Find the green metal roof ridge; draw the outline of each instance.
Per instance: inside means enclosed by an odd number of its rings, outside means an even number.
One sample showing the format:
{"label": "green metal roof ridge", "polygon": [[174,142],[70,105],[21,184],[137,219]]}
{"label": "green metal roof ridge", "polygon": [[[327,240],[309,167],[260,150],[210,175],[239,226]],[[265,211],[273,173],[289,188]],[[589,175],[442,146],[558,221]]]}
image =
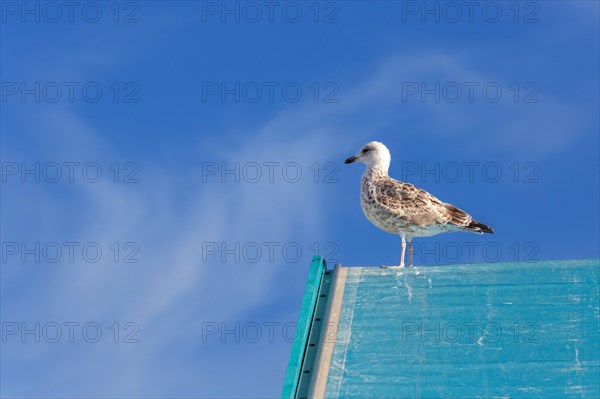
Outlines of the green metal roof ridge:
{"label": "green metal roof ridge", "polygon": [[[316,303],[323,275],[326,269],[326,264],[324,260],[321,256],[314,256],[311,263],[308,276],[305,290],[302,301],[301,308],[296,329],[296,334],[293,342],[283,387],[281,398],[295,398],[298,386],[305,352]],[[301,336],[297,335],[300,331]]]}
{"label": "green metal roof ridge", "polygon": [[313,374],[310,386],[306,396],[308,398],[323,398],[325,395],[327,382],[334,350],[338,340],[338,330],[340,314],[345,291],[345,287],[349,269],[339,264],[335,264],[333,279],[330,284],[328,305],[324,316],[325,320],[323,327],[322,336],[318,343],[318,349],[314,363]]}

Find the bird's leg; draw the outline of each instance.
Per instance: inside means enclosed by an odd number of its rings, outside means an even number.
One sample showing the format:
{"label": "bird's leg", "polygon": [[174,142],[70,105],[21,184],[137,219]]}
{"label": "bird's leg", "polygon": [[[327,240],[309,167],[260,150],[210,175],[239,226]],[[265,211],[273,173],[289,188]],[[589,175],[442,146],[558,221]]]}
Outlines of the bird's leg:
{"label": "bird's leg", "polygon": [[400,263],[399,267],[403,268],[405,264],[404,260],[405,256],[406,244],[406,240],[404,236],[402,236],[401,239],[401,250]]}
{"label": "bird's leg", "polygon": [[409,267],[412,267],[413,265],[413,249],[412,238],[409,238],[408,241],[408,245],[409,263]]}
{"label": "bird's leg", "polygon": [[[404,262],[406,246],[406,241],[405,237],[401,236],[401,247],[400,264],[397,266],[381,266],[381,268],[404,268],[405,266],[405,262]],[[411,259],[411,266],[412,264],[412,257]]]}

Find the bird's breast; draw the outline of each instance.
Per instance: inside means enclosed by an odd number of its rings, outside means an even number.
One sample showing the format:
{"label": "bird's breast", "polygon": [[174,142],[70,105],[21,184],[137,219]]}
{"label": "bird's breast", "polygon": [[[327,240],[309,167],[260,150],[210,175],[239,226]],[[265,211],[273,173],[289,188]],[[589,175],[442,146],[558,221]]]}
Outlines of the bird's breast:
{"label": "bird's breast", "polygon": [[361,195],[360,202],[363,212],[369,221],[384,231],[394,234],[399,234],[404,224],[404,221],[393,214],[386,208],[377,202],[375,195],[375,187],[372,185],[363,183],[363,186],[361,190]]}

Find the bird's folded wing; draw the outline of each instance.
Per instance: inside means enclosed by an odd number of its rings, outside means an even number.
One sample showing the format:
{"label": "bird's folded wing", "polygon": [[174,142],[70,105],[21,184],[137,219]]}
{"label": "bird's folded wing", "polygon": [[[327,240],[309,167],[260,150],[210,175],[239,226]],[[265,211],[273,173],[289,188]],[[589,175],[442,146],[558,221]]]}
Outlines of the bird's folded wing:
{"label": "bird's folded wing", "polygon": [[442,224],[450,223],[459,226],[463,226],[468,225],[472,219],[467,213],[449,204],[444,203],[431,194],[410,184],[390,179],[390,180],[378,182],[377,187],[374,193],[377,201],[398,216],[413,224],[421,225]]}

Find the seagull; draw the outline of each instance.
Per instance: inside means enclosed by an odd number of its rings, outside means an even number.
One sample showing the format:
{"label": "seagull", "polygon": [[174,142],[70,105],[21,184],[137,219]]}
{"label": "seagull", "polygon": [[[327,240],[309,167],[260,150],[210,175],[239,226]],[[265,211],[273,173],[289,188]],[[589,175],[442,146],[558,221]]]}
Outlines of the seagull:
{"label": "seagull", "polygon": [[360,162],[366,165],[366,169],[362,176],[360,201],[363,212],[369,221],[384,231],[399,235],[401,239],[401,246],[400,265],[395,267],[403,268],[405,264],[405,255],[406,245],[408,241],[409,266],[413,266],[412,256],[413,254],[412,237],[425,237],[447,232],[456,232],[460,231],[480,234],[487,233],[495,233],[491,227],[477,221],[464,211],[450,204],[443,202],[431,194],[409,183],[398,181],[392,178],[388,174],[391,158],[388,148],[380,142],[374,141],[365,145],[357,154],[346,159],[345,164]]}

